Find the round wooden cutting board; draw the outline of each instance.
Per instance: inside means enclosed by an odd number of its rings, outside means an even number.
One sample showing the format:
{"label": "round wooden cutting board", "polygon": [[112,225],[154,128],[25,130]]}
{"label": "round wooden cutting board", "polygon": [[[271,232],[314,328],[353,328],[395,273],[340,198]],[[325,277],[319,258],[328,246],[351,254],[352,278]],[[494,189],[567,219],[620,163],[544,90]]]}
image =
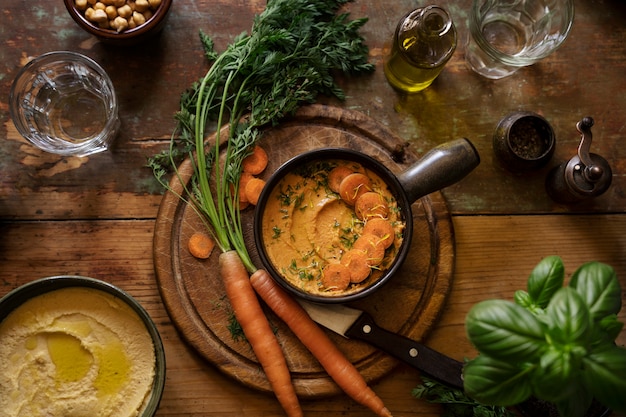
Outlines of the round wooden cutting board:
{"label": "round wooden cutting board", "polygon": [[[199,260],[188,254],[187,241],[193,232],[205,228],[195,211],[172,192],[167,192],[162,201],[155,225],[154,246],[154,263],[161,296],[172,321],[189,344],[218,369],[249,387],[270,392],[270,386],[246,340],[234,340],[228,328],[231,309],[217,271],[218,250],[208,260]],[[454,238],[451,218],[443,196],[437,191],[412,204],[414,232],[409,256],[395,276],[376,293],[351,305],[371,314],[382,327],[418,341],[423,340],[439,316],[451,286],[454,257]],[[368,117],[360,113],[333,107],[314,105],[302,108],[296,115],[265,131],[260,144],[269,153],[270,164],[261,177],[267,178],[284,162],[302,152],[318,148],[335,147],[358,150],[381,161],[396,175],[419,158],[405,150],[405,142]],[[280,320],[267,312],[286,357],[298,395],[304,399],[339,394],[338,388],[308,351]],[[396,359],[362,342],[346,339],[329,331],[330,336],[369,383],[386,375],[397,365]],[[255,248],[252,233],[254,208],[248,208],[241,214],[249,250],[256,265],[262,267]],[[179,168],[182,180],[188,181],[192,173],[190,161],[185,161]],[[176,177],[170,185],[177,193],[183,189]]]}

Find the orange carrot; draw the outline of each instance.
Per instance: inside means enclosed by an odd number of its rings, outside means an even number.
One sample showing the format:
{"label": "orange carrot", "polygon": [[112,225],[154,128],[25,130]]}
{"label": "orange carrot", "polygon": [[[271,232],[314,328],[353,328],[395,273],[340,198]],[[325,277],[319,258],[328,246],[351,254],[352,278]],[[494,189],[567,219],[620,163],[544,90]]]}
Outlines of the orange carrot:
{"label": "orange carrot", "polygon": [[372,218],[387,218],[389,213],[389,208],[383,196],[376,192],[366,192],[361,194],[355,202],[355,213],[358,218],[365,221]]}
{"label": "orange carrot", "polygon": [[245,192],[245,188],[247,184],[254,176],[251,174],[246,172],[242,172],[239,181],[239,201],[242,202],[249,202],[249,201]]}
{"label": "orange carrot", "polygon": [[211,237],[204,233],[200,232],[195,232],[190,238],[188,242],[188,249],[192,256],[201,259],[205,259],[209,258],[215,246],[215,241]]}
{"label": "orange carrot", "polygon": [[242,170],[253,175],[257,175],[264,171],[268,163],[268,156],[266,152],[261,146],[255,145],[251,154],[246,157],[242,160]]}
{"label": "orange carrot", "polygon": [[337,291],[346,289],[349,285],[351,281],[351,272],[345,265],[338,263],[333,263],[325,266],[322,272],[321,282],[323,287],[328,290]]}
{"label": "orange carrot", "polygon": [[369,408],[380,417],[393,417],[383,402],[369,386],[356,368],[337,347],[328,336],[308,315],[300,305],[281,288],[277,285],[265,270],[257,270],[250,278],[250,282],[258,294],[280,319],[284,321],[297,337],[319,362],[329,375],[345,393],[357,402]]}
{"label": "orange carrot", "polygon": [[258,202],[261,193],[264,187],[266,182],[260,178],[252,177],[247,183],[245,187],[245,192],[247,199],[251,204],[256,205]]}
{"label": "orange carrot", "polygon": [[369,266],[374,266],[378,265],[383,262],[385,250],[380,238],[374,235],[368,234],[363,234],[356,240],[353,246],[353,249],[366,251],[367,255],[367,262]]}
{"label": "orange carrot", "polygon": [[363,229],[363,234],[372,234],[379,237],[384,247],[386,248],[390,247],[393,243],[395,236],[393,226],[390,221],[386,219],[378,218],[374,218],[367,221]]}
{"label": "orange carrot", "polygon": [[359,283],[365,280],[371,274],[371,268],[368,263],[368,256],[366,251],[354,249],[351,249],[344,254],[341,259],[341,263],[347,267],[350,271],[350,283]]}
{"label": "orange carrot", "polygon": [[291,381],[291,376],[284,356],[280,346],[261,307],[260,303],[251,284],[248,273],[236,251],[226,251],[219,255],[219,270],[235,316],[261,365],[278,400],[288,416],[299,417],[304,416]]}
{"label": "orange carrot", "polygon": [[348,204],[353,206],[355,202],[360,195],[371,190],[371,181],[365,174],[359,173],[352,173],[343,179],[340,185],[340,193],[341,198]]}
{"label": "orange carrot", "polygon": [[340,185],[344,178],[351,174],[355,171],[345,166],[341,165],[334,168],[329,172],[327,182],[328,180],[328,186],[330,190],[334,192],[339,194],[340,190]]}

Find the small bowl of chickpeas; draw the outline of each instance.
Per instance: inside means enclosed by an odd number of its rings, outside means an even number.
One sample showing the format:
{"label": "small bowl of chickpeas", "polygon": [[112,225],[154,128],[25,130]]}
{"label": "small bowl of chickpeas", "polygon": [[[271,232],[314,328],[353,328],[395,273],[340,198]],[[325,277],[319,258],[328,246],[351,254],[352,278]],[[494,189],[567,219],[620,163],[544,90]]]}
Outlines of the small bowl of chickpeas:
{"label": "small bowl of chickpeas", "polygon": [[103,42],[121,45],[132,45],[142,42],[160,32],[164,25],[173,0],[63,0],[69,13],[79,26]]}

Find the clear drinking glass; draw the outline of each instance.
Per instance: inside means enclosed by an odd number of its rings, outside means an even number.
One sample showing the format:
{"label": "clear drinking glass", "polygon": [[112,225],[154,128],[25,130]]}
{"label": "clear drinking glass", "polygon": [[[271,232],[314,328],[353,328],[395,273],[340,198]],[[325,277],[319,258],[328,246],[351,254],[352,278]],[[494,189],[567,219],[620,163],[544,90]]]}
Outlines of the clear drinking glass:
{"label": "clear drinking glass", "polygon": [[84,156],[106,150],[117,134],[120,126],[117,99],[112,82],[104,70],[93,60],[85,56],[74,52],[59,51],[44,54],[34,59],[24,66],[17,75],[12,85],[9,98],[11,117],[18,131],[30,142],[41,149],[49,152],[63,155]]}
{"label": "clear drinking glass", "polygon": [[574,17],[574,7],[573,0],[474,0],[469,19],[470,33],[466,47],[466,61],[475,72],[488,78],[497,79],[509,76],[522,67],[531,65],[554,52],[566,39],[571,29]]}

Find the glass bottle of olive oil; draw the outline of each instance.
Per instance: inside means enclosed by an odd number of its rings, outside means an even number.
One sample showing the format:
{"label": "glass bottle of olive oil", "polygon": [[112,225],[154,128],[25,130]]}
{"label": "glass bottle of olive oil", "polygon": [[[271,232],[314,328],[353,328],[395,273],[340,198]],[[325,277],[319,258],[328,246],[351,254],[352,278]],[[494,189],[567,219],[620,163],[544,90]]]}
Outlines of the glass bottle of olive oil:
{"label": "glass bottle of olive oil", "polygon": [[420,91],[428,87],[440,73],[452,55],[456,47],[457,39],[456,31],[452,19],[446,10],[434,5],[429,5],[412,11],[401,19],[396,29],[390,53],[385,59],[384,71],[388,81],[394,88],[407,93],[412,93]]}

